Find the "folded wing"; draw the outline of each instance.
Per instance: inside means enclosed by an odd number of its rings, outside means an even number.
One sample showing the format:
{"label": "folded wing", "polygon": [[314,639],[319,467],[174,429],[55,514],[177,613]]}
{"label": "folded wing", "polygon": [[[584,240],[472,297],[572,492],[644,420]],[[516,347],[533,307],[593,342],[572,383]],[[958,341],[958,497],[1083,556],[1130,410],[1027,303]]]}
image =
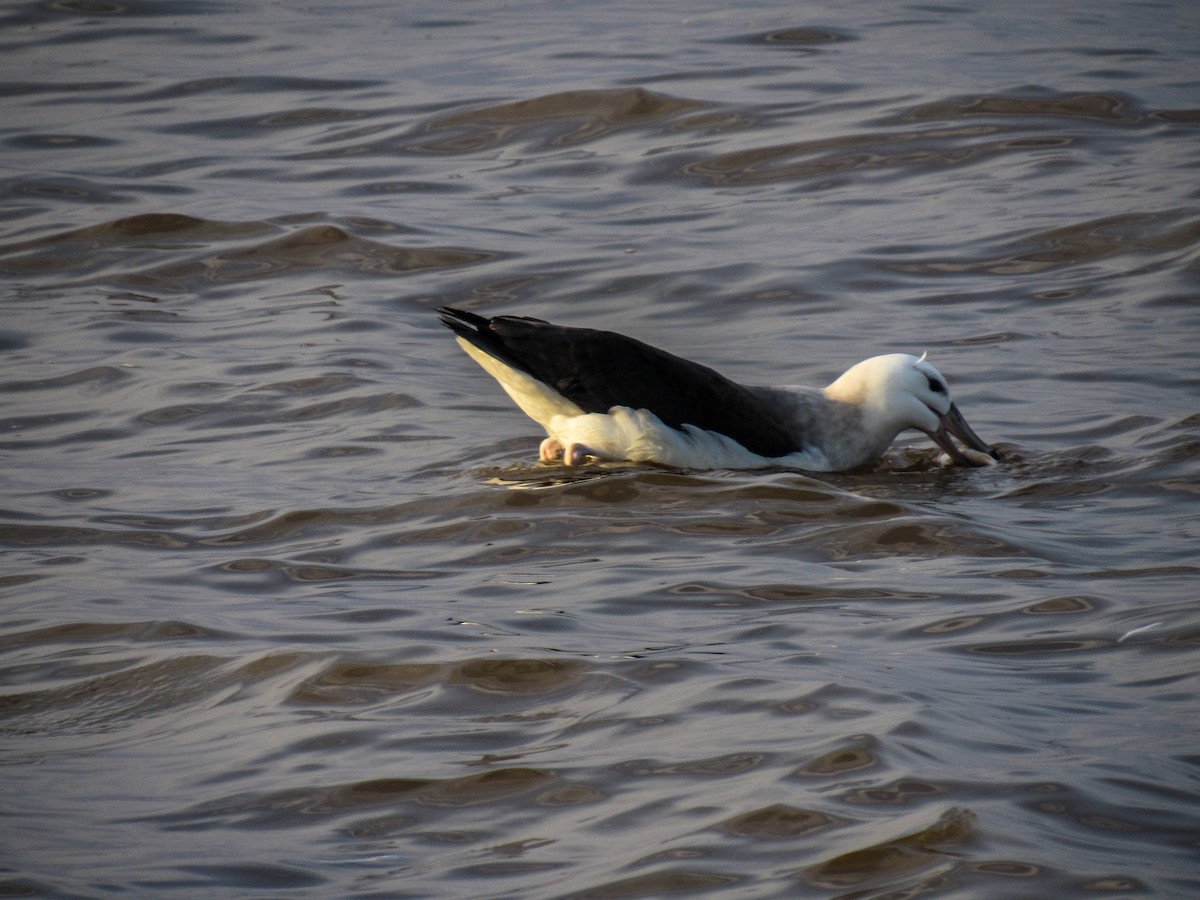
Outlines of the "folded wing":
{"label": "folded wing", "polygon": [[778,412],[754,391],[734,382],[707,367],[676,356],[629,337],[607,331],[559,326],[535,318],[508,316],[489,318],[453,308],[440,309],[441,323],[485,353],[548,386],[587,412],[607,413],[614,405],[649,410],[666,424],[679,430],[686,424],[726,435],[751,451],[765,457],[783,456],[801,449],[777,418]]}

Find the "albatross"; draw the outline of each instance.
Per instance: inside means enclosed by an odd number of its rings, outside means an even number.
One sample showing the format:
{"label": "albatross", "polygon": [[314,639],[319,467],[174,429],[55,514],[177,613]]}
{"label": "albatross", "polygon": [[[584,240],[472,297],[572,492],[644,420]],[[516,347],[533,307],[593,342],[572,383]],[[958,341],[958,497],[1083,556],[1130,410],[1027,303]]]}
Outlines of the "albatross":
{"label": "albatross", "polygon": [[556,325],[536,318],[508,315],[488,317],[446,306],[437,312],[464,351],[498,382],[518,407],[547,431],[539,452],[540,461],[579,466],[589,459],[649,463],[687,469],[743,469],[781,467],[823,472],[847,471],[877,461],[901,432],[914,428],[927,434],[955,463],[988,466],[1001,457],[973,431],[951,399],[945,378],[925,358],[899,353],[876,356],[856,364],[825,388],[743,386],[706,367],[616,332]]}

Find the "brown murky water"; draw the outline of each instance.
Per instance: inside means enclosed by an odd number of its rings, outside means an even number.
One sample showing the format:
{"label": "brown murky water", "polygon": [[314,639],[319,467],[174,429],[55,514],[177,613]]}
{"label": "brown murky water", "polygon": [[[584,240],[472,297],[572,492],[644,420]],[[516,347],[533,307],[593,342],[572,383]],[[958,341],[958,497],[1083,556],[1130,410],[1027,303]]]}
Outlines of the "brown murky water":
{"label": "brown murky water", "polygon": [[[8,4],[3,13],[0,389],[0,774],[0,893],[52,896],[901,897],[1193,896],[1200,892],[1200,607],[1200,8],[1191,2],[1080,4],[365,3],[316,5],[64,1]],[[574,473],[536,464],[537,430],[455,346],[431,312],[440,303],[624,330],[753,383],[822,383],[871,353],[929,351],[973,425],[1009,457],[996,468],[939,470],[919,435],[870,471],[816,478],[797,472],[681,472],[613,466]]]}

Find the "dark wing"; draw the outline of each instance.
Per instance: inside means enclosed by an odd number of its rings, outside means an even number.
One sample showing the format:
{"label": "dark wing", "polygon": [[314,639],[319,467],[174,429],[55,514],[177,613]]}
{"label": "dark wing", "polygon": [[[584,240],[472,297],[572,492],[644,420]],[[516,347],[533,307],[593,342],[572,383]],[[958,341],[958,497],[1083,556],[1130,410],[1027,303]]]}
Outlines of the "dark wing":
{"label": "dark wing", "polygon": [[559,326],[533,318],[509,316],[489,318],[451,308],[439,309],[442,324],[489,355],[553,388],[586,412],[606,413],[616,405],[651,411],[666,424],[678,429],[685,424],[724,434],[753,452],[766,457],[783,456],[801,449],[775,419],[776,413],[759,395],[704,366],[673,355],[629,337],[600,330]]}

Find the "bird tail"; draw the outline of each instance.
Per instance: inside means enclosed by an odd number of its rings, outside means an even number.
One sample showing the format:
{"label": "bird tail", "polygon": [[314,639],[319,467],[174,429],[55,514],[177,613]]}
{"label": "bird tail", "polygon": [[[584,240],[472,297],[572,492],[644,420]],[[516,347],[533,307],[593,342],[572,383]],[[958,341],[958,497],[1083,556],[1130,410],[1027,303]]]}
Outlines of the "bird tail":
{"label": "bird tail", "polygon": [[474,313],[450,307],[442,307],[437,310],[442,324],[456,334],[469,340],[479,337],[489,324],[489,319]]}

